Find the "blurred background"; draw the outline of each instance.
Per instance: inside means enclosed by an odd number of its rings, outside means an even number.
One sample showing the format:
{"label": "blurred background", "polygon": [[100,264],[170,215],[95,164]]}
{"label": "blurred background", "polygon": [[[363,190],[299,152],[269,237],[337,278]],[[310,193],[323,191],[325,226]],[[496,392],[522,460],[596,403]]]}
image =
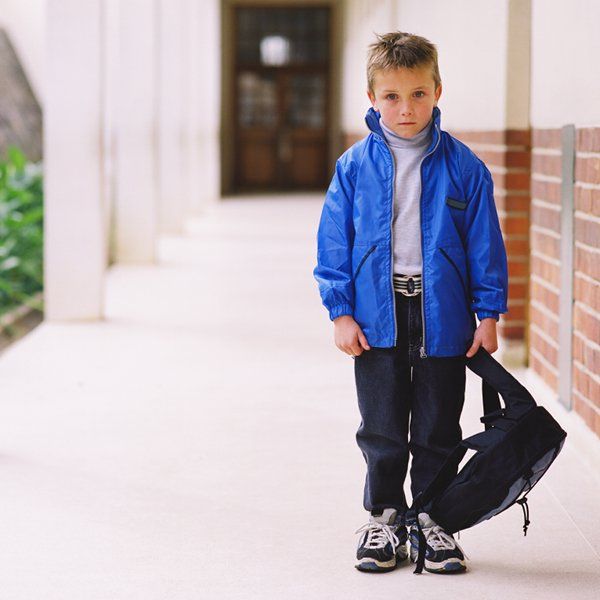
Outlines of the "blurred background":
{"label": "blurred background", "polygon": [[[149,488],[201,490],[238,490],[247,481],[246,497],[257,501],[272,480],[271,500],[283,491],[274,482],[299,468],[299,483],[306,463],[296,463],[298,453],[315,452],[313,465],[320,461],[318,430],[328,423],[341,449],[356,459],[330,498],[345,484],[359,498],[361,458],[352,445],[357,416],[351,370],[332,343],[330,326],[311,273],[316,261],[316,226],[336,157],[367,133],[366,54],[377,33],[399,30],[423,35],[437,45],[443,92],[439,103],[443,128],[467,144],[490,167],[509,263],[509,312],[500,317],[498,359],[524,377],[564,422],[572,423],[583,461],[599,460],[600,417],[600,80],[598,74],[600,2],[588,0],[207,0],[0,0],[0,375],[4,375],[1,445],[9,455],[53,457],[55,467],[71,459],[78,474],[111,477],[116,463],[124,473],[120,485],[139,476]],[[597,470],[589,470],[587,507],[568,505],[567,492],[575,483],[556,477],[554,496],[577,523],[588,554],[598,560]],[[125,510],[152,516],[159,528],[165,515],[104,480],[107,488],[77,499],[78,508],[108,498]],[[63,526],[71,531],[67,554],[76,566],[91,547],[75,533],[90,524],[90,515],[82,511],[78,528],[69,509],[46,536],[49,549]],[[164,501],[180,508],[178,526],[197,528],[223,569],[231,558],[206,535],[206,521],[185,522],[184,494]],[[144,597],[167,597],[145,585],[154,576],[145,570],[152,561],[141,551],[136,578]],[[230,588],[227,597],[255,597],[266,583],[254,570],[248,588]],[[334,452],[321,473],[328,487],[332,471],[343,474],[347,458]],[[5,514],[23,507],[18,469],[6,484],[15,495]],[[65,472],[57,475],[75,499],[84,489]],[[118,539],[98,529],[97,551]],[[51,497],[55,491],[46,474],[35,486]],[[163,566],[171,576],[181,565],[172,554]],[[285,470],[271,452],[274,444],[289,460]],[[289,491],[300,501],[309,492],[290,483]],[[60,583],[65,562],[50,569]],[[113,512],[104,514],[110,529],[119,519]],[[288,517],[292,504],[278,504]],[[163,540],[180,531],[166,528]],[[217,578],[206,588],[218,593]]]}

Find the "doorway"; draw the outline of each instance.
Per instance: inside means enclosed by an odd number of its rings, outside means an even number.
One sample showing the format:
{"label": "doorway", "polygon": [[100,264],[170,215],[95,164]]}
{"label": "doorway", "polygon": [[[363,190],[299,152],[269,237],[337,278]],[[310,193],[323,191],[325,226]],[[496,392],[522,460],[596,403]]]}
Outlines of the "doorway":
{"label": "doorway", "polygon": [[331,56],[331,10],[329,6],[262,6],[238,5],[233,8],[233,76],[229,86],[233,94],[229,104],[234,145],[232,171],[234,192],[295,191],[321,190],[327,185],[329,176],[331,87],[330,82]]}

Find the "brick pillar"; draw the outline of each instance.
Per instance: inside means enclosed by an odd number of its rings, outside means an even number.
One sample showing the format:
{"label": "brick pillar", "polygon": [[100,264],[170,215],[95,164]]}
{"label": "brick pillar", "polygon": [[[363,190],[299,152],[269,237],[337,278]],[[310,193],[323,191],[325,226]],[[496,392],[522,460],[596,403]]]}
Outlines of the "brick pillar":
{"label": "brick pillar", "polygon": [[561,199],[561,129],[538,129],[533,131],[531,195],[532,193],[531,229],[530,327],[529,342],[529,365],[554,390],[558,392],[559,305],[560,283],[560,221]]}
{"label": "brick pillar", "polygon": [[[574,241],[573,322],[572,406],[592,430],[600,435],[600,302],[600,127],[577,130],[574,195],[575,213]],[[560,271],[561,151],[561,129],[546,129],[533,131],[532,216],[531,313],[530,365],[554,391],[558,392],[558,358],[560,350],[558,342],[559,318]]]}
{"label": "brick pillar", "polygon": [[572,400],[574,410],[580,414],[590,428],[600,437],[600,253],[600,128],[578,129],[576,142],[575,185],[574,195],[575,211],[574,253],[575,271],[574,275],[573,380]]}

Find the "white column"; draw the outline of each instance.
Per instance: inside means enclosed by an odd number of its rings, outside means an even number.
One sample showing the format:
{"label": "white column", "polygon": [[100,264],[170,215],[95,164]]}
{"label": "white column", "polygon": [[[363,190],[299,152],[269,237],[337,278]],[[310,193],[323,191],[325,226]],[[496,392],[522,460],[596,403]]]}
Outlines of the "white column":
{"label": "white column", "polygon": [[199,112],[201,137],[200,151],[201,161],[204,168],[202,174],[204,183],[201,187],[200,202],[201,211],[220,199],[221,182],[220,177],[220,162],[221,86],[221,9],[222,3],[214,0],[206,8],[204,17],[201,21],[202,28],[200,37],[201,45],[199,55],[202,59],[202,77],[206,84],[202,89],[201,99]]}
{"label": "white column", "polygon": [[182,229],[184,216],[185,196],[183,141],[184,115],[183,93],[184,85],[182,64],[184,47],[183,0],[159,0],[160,9],[159,26],[160,45],[159,50],[159,119],[158,124],[159,200],[159,227],[162,232],[171,233],[179,233]]}
{"label": "white column", "polygon": [[106,234],[103,217],[102,120],[102,37],[103,16],[101,0],[48,0],[46,20],[46,90],[44,124],[45,218],[45,316],[47,320],[99,319],[102,314],[103,286],[106,263]]}
{"label": "white column", "polygon": [[120,3],[119,28],[119,57],[117,77],[117,129],[115,173],[116,177],[115,204],[114,259],[119,262],[153,262],[155,258],[155,245],[157,222],[158,177],[155,132],[157,109],[157,5],[153,0],[128,0]]}
{"label": "white column", "polygon": [[115,199],[117,187],[116,170],[117,107],[119,95],[119,82],[117,78],[119,62],[119,17],[121,0],[102,0],[104,15],[103,35],[104,39],[103,58],[104,56],[103,82],[103,181],[104,224],[108,239],[107,258],[107,264],[111,264],[114,259],[114,224]]}
{"label": "white column", "polygon": [[183,0],[184,19],[183,26],[183,51],[184,61],[182,61],[183,73],[183,100],[185,125],[183,130],[184,174],[185,195],[184,214],[194,213],[193,207],[198,202],[200,174],[198,169],[201,165],[199,156],[198,131],[199,108],[198,103],[201,87],[198,69],[200,46],[200,30],[199,23],[208,0],[202,8],[196,0]]}
{"label": "white column", "polygon": [[187,42],[189,61],[187,65],[186,84],[187,125],[188,178],[189,192],[187,206],[187,213],[195,215],[200,214],[217,201],[220,195],[220,107],[221,91],[220,70],[221,66],[220,1],[210,0],[200,3],[195,0],[187,0]]}

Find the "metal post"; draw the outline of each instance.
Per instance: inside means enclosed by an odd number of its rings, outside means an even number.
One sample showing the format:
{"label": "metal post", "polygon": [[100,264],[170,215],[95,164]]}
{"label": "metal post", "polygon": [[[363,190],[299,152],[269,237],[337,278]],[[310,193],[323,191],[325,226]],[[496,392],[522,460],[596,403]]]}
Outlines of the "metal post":
{"label": "metal post", "polygon": [[560,259],[561,264],[560,275],[559,322],[559,350],[558,354],[559,380],[559,400],[569,410],[572,406],[572,373],[573,353],[572,346],[573,324],[573,282],[574,260],[574,177],[575,155],[575,125],[565,125],[562,129],[561,141],[562,157],[561,190],[561,213],[560,232],[561,236]]}

